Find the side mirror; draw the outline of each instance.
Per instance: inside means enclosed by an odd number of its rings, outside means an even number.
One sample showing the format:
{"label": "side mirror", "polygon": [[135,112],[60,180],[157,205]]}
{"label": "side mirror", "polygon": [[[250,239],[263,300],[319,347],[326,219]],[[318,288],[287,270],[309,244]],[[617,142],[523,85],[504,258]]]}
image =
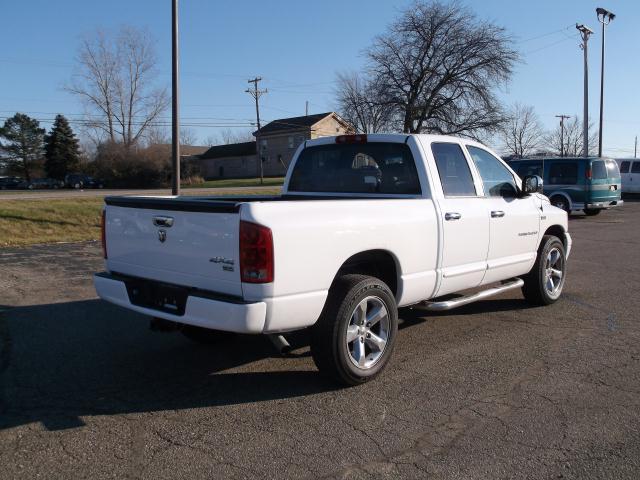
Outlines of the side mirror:
{"label": "side mirror", "polygon": [[528,175],[523,178],[522,189],[523,193],[527,194],[538,193],[543,193],[543,180],[540,176],[536,175]]}

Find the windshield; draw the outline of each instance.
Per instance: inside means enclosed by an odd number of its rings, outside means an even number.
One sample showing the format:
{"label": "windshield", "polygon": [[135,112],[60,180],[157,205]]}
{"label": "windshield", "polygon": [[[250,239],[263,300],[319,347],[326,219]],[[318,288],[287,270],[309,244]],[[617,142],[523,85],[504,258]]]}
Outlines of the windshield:
{"label": "windshield", "polygon": [[314,146],[304,149],[294,166],[289,183],[288,190],[292,192],[362,193],[371,194],[420,194],[421,191],[414,160],[409,147],[403,143],[372,142],[363,144],[335,144]]}

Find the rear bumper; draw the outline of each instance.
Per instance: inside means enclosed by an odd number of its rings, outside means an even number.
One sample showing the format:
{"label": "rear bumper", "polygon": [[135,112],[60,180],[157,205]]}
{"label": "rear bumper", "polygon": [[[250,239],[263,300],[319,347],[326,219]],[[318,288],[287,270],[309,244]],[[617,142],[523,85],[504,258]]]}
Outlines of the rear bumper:
{"label": "rear bumper", "polygon": [[621,200],[617,200],[613,201],[607,201],[595,202],[587,203],[584,208],[591,209],[605,209],[622,206],[625,203]]}
{"label": "rear bumper", "polygon": [[104,300],[140,313],[184,324],[192,325],[217,330],[254,334],[263,333],[267,310],[266,303],[262,302],[247,303],[213,299],[202,296],[188,295],[184,315],[176,315],[162,311],[132,304],[128,294],[125,282],[107,273],[94,274],[94,286],[99,297]]}

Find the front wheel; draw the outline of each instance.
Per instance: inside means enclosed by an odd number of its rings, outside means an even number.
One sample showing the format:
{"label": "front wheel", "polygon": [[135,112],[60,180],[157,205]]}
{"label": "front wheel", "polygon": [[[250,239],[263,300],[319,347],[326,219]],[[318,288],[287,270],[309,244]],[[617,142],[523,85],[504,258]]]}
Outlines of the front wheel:
{"label": "front wheel", "polygon": [[338,278],[331,287],[327,302],[319,319],[312,329],[311,350],[314,362],[320,371],[341,383],[350,386],[361,384],[374,378],[383,370],[391,356],[395,341],[398,323],[397,307],[394,296],[387,285],[379,279],[363,275],[348,274]]}
{"label": "front wheel", "polygon": [[598,215],[601,211],[601,209],[584,209],[584,213],[588,216],[593,216]]}
{"label": "front wheel", "polygon": [[523,278],[524,282],[522,289],[525,299],[529,302],[535,305],[548,305],[557,301],[562,292],[566,277],[566,257],[564,245],[558,237],[551,235],[545,235],[542,240],[535,263],[531,271]]}

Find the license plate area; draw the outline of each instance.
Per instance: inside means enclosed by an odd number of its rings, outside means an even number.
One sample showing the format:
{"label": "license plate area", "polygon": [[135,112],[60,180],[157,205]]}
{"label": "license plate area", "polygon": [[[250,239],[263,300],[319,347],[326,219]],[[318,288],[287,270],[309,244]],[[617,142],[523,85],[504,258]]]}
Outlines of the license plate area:
{"label": "license plate area", "polygon": [[609,187],[611,191],[613,191],[617,190],[617,185],[610,185],[610,187]]}
{"label": "license plate area", "polygon": [[186,288],[143,279],[130,279],[125,282],[130,302],[134,305],[164,312],[179,316],[184,315],[189,290]]}

